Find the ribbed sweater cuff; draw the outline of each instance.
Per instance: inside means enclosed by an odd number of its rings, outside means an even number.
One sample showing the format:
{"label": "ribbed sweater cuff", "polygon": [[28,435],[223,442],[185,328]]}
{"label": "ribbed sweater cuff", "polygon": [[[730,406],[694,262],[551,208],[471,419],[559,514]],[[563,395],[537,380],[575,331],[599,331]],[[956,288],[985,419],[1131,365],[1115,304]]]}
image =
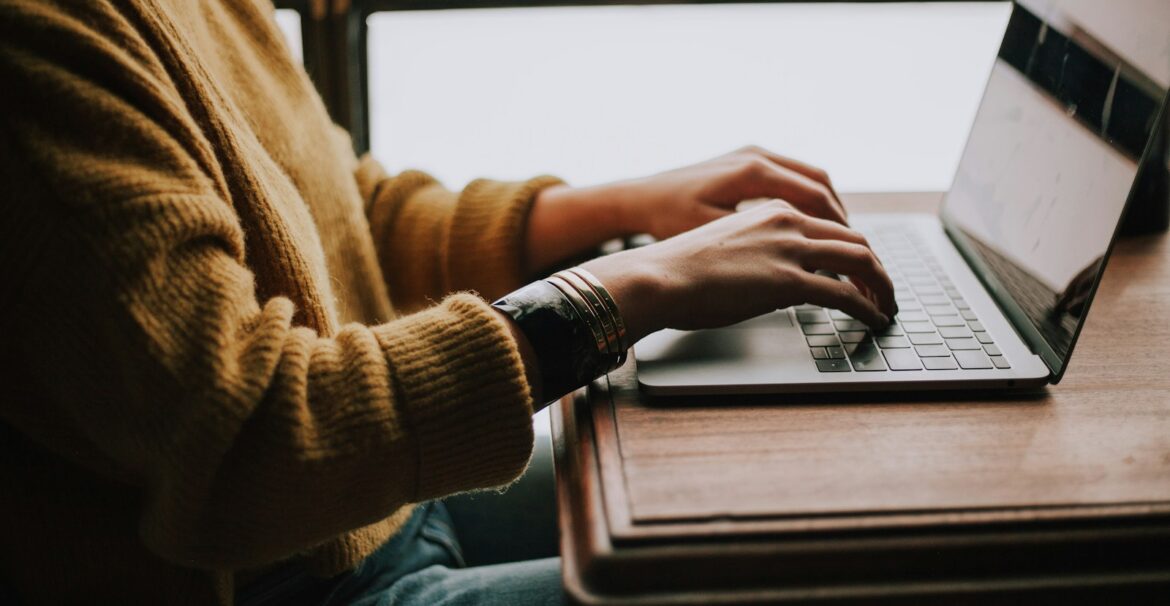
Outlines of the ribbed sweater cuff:
{"label": "ribbed sweater cuff", "polygon": [[519,476],[527,465],[533,446],[531,397],[520,356],[503,320],[482,300],[469,294],[458,294],[445,299],[442,304],[396,321],[394,331],[376,331],[389,361],[397,394],[417,441],[418,461],[417,502],[463,491],[506,484]]}
{"label": "ribbed sweater cuff", "polygon": [[474,285],[489,301],[520,286],[524,279],[522,274],[524,241],[529,213],[538,193],[545,188],[564,183],[555,177],[543,176],[523,182],[506,182],[478,180],[471,183],[461,192],[453,217],[449,239],[448,268],[451,284],[458,289]]}

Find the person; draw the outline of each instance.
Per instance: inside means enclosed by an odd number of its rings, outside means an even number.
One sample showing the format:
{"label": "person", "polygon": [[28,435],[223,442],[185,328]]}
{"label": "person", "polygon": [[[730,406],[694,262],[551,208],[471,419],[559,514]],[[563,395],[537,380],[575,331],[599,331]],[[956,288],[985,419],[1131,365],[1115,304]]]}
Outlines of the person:
{"label": "person", "polygon": [[[825,172],[765,150],[748,148],[673,172],[607,185],[575,188],[547,176],[520,183],[479,180],[454,193],[416,170],[389,175],[371,157],[355,157],[348,136],[333,125],[305,73],[288,55],[267,0],[124,0],[120,1],[0,0],[3,220],[0,224],[4,353],[0,415],[1,583],[22,603],[556,603],[562,599],[556,560],[499,570],[460,569],[448,523],[437,498],[510,483],[525,469],[533,446],[532,412],[621,360],[632,342],[660,328],[714,328],[804,301],[834,307],[875,326],[885,324],[895,310],[889,278],[861,235],[848,227],[844,210]],[[587,261],[576,273],[542,281],[555,267],[610,238],[644,232],[660,243]],[[740,213],[736,204],[761,197],[777,199]]]}

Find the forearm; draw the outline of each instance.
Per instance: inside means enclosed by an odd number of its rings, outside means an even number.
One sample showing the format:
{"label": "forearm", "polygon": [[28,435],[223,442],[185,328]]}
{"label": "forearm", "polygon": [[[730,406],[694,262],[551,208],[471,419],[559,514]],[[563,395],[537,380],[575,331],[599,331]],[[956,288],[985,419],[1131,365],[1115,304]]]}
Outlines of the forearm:
{"label": "forearm", "polygon": [[562,185],[548,188],[540,192],[530,212],[525,239],[524,272],[534,278],[557,264],[580,255],[608,240],[637,232],[629,210],[630,206],[618,184],[584,188],[573,188]]}
{"label": "forearm", "polygon": [[449,191],[430,176],[417,171],[406,171],[390,177],[372,157],[364,156],[355,174],[359,189],[366,198],[366,211],[383,276],[398,311],[415,311],[452,292],[471,290],[490,300],[518,286],[532,274],[527,269],[526,230],[531,209],[541,191],[559,186],[560,181],[551,177],[539,177],[522,182],[504,182],[479,179],[459,192]]}

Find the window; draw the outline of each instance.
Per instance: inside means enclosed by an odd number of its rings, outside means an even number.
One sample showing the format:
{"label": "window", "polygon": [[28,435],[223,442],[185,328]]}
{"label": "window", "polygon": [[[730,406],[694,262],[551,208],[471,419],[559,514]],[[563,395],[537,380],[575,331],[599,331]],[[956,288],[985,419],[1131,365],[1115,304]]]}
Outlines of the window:
{"label": "window", "polygon": [[302,27],[302,22],[300,13],[292,9],[278,9],[276,12],[276,21],[284,36],[292,54],[297,60],[303,63],[304,59]]}
{"label": "window", "polygon": [[519,179],[540,173],[556,174],[576,183],[592,183],[662,171],[753,142],[826,166],[843,189],[880,191],[941,190],[948,186],[1007,19],[1007,3],[859,4],[800,4],[760,3],[740,5],[607,6],[474,10],[376,12],[366,17],[370,148],[391,170],[420,167],[454,188],[479,175]]}

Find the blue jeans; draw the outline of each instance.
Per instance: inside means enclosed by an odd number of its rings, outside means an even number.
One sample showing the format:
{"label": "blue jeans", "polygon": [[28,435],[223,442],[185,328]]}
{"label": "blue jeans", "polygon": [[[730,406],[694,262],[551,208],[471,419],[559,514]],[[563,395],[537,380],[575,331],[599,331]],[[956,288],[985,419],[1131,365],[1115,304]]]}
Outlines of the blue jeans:
{"label": "blue jeans", "polygon": [[420,504],[398,534],[367,558],[354,570],[331,579],[318,579],[291,567],[279,569],[251,583],[237,594],[237,604],[244,606],[293,605],[426,606],[499,605],[519,606],[558,605],[565,603],[560,574],[560,559],[555,557],[466,568],[462,551],[450,516],[441,501]]}
{"label": "blue jeans", "polygon": [[555,494],[552,449],[548,436],[539,436],[536,442],[532,460],[524,476],[503,493],[485,492],[453,496],[444,501],[421,504],[396,535],[353,570],[329,580],[315,578],[290,565],[274,571],[238,590],[235,602],[241,606],[313,606],[350,604],[387,606],[526,605],[559,605],[564,603],[559,560],[557,553]]}

